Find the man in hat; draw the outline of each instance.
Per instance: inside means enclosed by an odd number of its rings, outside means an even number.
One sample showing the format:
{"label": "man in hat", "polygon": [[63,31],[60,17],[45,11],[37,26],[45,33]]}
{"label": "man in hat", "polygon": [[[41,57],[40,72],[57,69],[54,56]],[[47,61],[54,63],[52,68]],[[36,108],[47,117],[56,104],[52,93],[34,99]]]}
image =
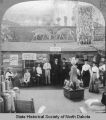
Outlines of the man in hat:
{"label": "man in hat", "polygon": [[68,66],[66,62],[66,58],[64,58],[62,59],[61,68],[61,77],[60,84],[63,85],[64,81],[69,75],[69,70]]}
{"label": "man in hat", "polygon": [[52,67],[52,74],[53,82],[52,80],[53,84],[54,85],[59,85],[60,77],[60,67],[58,59],[56,58],[54,61],[54,63]]}

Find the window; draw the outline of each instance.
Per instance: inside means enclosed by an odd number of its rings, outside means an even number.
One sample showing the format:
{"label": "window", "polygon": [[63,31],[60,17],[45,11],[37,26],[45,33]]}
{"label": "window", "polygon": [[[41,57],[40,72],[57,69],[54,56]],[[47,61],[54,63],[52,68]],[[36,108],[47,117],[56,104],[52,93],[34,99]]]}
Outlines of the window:
{"label": "window", "polygon": [[25,60],[24,63],[24,69],[31,69],[34,65],[35,67],[35,61],[33,60]]}

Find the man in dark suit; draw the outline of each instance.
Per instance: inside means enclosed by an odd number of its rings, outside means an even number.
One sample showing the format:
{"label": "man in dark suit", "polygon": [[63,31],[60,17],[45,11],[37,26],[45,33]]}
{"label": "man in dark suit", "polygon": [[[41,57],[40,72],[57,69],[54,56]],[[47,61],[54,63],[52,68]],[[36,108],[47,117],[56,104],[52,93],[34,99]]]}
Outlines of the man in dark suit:
{"label": "man in dark suit", "polygon": [[68,79],[69,73],[69,68],[66,62],[66,58],[64,58],[62,59],[61,68],[61,76],[60,85],[62,85],[63,87],[64,81],[67,77]]}
{"label": "man in dark suit", "polygon": [[52,73],[53,85],[59,85],[60,75],[60,66],[57,58],[56,60],[55,58],[54,63],[52,67]]}
{"label": "man in dark suit", "polygon": [[37,75],[36,70],[35,66],[34,66],[31,71],[31,84],[32,86],[36,84],[36,73]]}

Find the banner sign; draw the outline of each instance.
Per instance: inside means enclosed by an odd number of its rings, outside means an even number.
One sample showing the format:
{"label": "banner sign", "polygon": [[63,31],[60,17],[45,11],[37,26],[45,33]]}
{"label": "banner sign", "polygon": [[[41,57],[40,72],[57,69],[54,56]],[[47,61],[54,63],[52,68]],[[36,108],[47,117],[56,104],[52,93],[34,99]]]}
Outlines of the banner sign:
{"label": "banner sign", "polygon": [[3,63],[9,63],[10,61],[10,59],[3,59]]}
{"label": "banner sign", "polygon": [[61,47],[50,47],[50,51],[55,52],[60,52],[61,51]]}
{"label": "banner sign", "polygon": [[10,55],[10,65],[16,65],[17,67],[18,63],[18,55]]}
{"label": "banner sign", "polygon": [[36,60],[36,53],[23,53],[22,56],[22,60]]}

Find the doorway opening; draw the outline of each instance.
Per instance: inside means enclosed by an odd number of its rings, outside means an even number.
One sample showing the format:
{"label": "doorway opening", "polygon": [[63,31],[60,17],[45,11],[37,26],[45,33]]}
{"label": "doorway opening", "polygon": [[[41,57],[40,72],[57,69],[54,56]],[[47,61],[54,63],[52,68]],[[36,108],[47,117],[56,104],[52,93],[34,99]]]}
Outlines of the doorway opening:
{"label": "doorway opening", "polygon": [[[60,87],[60,82],[61,78],[60,75],[61,77],[60,72],[61,58],[61,54],[50,54],[50,58],[51,70],[51,81],[52,85],[56,87],[56,86]],[[58,61],[56,65],[55,61]]]}

